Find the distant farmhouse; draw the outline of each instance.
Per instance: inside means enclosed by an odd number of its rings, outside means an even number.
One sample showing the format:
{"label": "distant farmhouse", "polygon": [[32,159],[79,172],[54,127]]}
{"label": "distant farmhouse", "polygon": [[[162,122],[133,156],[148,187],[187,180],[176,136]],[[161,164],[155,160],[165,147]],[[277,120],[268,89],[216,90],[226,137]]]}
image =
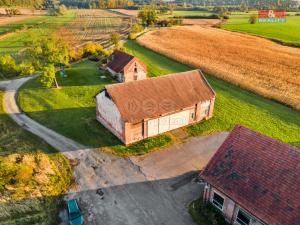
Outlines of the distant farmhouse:
{"label": "distant farmhouse", "polygon": [[204,200],[210,202],[223,213],[225,217],[231,224],[240,225],[300,225],[300,149],[291,146],[241,126],[236,126],[199,176],[206,181],[206,185],[204,192]]}
{"label": "distant farmhouse", "polygon": [[157,77],[148,79],[116,84],[108,85],[96,95],[96,106],[97,120],[100,122],[120,139],[123,143],[128,144],[172,130],[181,127],[207,119],[212,118],[215,98],[215,93],[199,69],[191,71]]}
{"label": "distant farmhouse", "polygon": [[117,50],[116,50],[108,57],[107,62],[107,69],[117,81],[121,82],[125,82],[137,80],[146,79],[147,68],[145,64],[135,57],[124,52]]}

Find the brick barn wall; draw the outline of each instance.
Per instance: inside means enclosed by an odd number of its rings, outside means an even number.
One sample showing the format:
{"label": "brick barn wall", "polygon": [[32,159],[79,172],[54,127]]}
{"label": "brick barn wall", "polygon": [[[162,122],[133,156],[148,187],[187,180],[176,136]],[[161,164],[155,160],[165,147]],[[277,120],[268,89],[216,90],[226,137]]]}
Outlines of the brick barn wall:
{"label": "brick barn wall", "polygon": [[129,144],[143,139],[144,138],[143,133],[143,122],[138,123],[134,124],[129,123],[125,123],[124,129],[125,137],[125,144]]}

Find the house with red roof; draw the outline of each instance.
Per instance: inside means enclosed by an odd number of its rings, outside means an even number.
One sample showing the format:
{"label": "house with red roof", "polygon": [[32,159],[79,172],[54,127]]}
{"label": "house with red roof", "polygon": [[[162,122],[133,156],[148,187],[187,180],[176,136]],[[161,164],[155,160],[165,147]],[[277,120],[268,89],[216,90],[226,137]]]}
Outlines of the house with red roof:
{"label": "house with red roof", "polygon": [[116,50],[108,57],[107,62],[107,69],[117,81],[121,82],[125,82],[137,80],[145,79],[147,78],[146,73],[147,75],[147,68],[145,64],[137,58],[129,54],[119,50]]}
{"label": "house with red roof", "polygon": [[203,199],[217,208],[231,224],[240,225],[300,225],[300,149],[274,139],[239,125],[236,125],[227,138],[200,174],[200,178],[204,180],[206,184],[203,195]]}
{"label": "house with red roof", "polygon": [[108,85],[95,96],[96,100],[96,117],[99,122],[108,129],[124,143],[128,144],[172,130],[194,123],[211,118],[213,113],[215,97],[215,93],[200,70],[195,70],[173,74],[146,79]]}

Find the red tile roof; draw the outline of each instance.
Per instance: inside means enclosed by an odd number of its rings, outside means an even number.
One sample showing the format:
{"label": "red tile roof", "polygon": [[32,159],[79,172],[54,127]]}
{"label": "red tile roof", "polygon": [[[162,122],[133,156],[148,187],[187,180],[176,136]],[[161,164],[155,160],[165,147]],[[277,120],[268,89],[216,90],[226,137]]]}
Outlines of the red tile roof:
{"label": "red tile roof", "polygon": [[107,65],[107,67],[114,71],[118,73],[122,71],[128,64],[130,64],[135,61],[138,61],[145,69],[146,71],[146,65],[139,60],[135,57],[122,51],[116,50],[108,57],[113,61],[110,61]]}
{"label": "red tile roof", "polygon": [[228,137],[199,176],[205,180],[214,187],[242,206],[246,210],[267,224],[272,225],[300,225],[300,150],[287,144],[283,143],[239,125],[233,129]]}
{"label": "red tile roof", "polygon": [[108,85],[105,88],[118,108],[124,121],[127,122],[139,122],[146,118],[153,118],[165,114],[171,113],[194,105],[200,102],[212,99],[216,95],[204,77],[200,70],[190,71],[141,80],[134,81],[123,83]]}

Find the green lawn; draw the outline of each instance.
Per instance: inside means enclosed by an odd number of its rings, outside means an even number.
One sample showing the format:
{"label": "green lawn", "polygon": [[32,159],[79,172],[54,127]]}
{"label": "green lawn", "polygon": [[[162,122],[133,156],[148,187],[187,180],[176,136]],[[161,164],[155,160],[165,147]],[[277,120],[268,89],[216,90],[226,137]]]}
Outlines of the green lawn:
{"label": "green lawn", "polygon": [[0,25],[0,35],[10,32],[13,32],[21,28],[23,28],[35,26],[45,21],[49,20],[49,16],[37,16],[35,17],[26,19],[18,21],[13,23],[2,25]]}
{"label": "green lawn", "polygon": [[[79,142],[86,145],[95,147],[121,155],[136,154],[144,153],[167,144],[172,140],[168,135],[162,135],[157,137],[148,139],[126,147],[122,145],[120,141],[97,121],[95,115],[95,104],[94,95],[106,85],[113,82],[107,74],[98,70],[96,63],[90,61],[86,61],[81,63],[77,64],[66,70],[69,78],[58,78],[58,82],[61,88],[59,89],[49,89],[41,88],[37,80],[32,80],[23,86],[18,97],[21,108],[31,117],[35,120],[58,132]],[[106,75],[107,79],[101,79],[100,75]]]}
{"label": "green lawn", "polygon": [[178,17],[195,16],[208,16],[213,14],[212,12],[200,11],[173,11],[173,13],[172,14],[160,15],[159,18],[167,18]]}
{"label": "green lawn", "polygon": [[[141,154],[149,151],[166,144],[171,141],[169,135],[164,135],[154,138],[147,139],[143,141],[128,147],[123,146],[117,138],[95,120],[95,103],[93,97],[103,86],[112,82],[110,78],[104,79],[100,79],[100,73],[95,64],[89,61],[86,61],[67,69],[68,78],[60,78],[59,83],[62,89],[45,89],[40,87],[36,80],[31,81],[21,88],[18,99],[21,107],[29,116],[43,124],[81,143],[96,147],[101,147],[105,149],[121,155],[132,154]],[[209,75],[205,75],[217,93],[214,117],[207,121],[191,126],[186,129],[190,135],[199,135],[224,130],[229,130],[236,124],[242,124],[253,129],[296,146],[300,146],[300,118],[299,113],[290,108],[247,91]],[[148,65],[148,76],[155,76],[182,71],[191,70],[188,66],[181,64],[145,48],[132,41],[128,41],[125,45],[126,50],[139,58]]]}
{"label": "green lawn", "polygon": [[295,43],[300,45],[300,16],[293,16],[292,17],[293,13],[288,13],[292,16],[287,16],[287,23],[261,23],[257,22],[256,24],[249,24],[248,20],[251,14],[256,14],[256,12],[250,12],[248,13],[235,13],[231,15],[229,20],[224,24],[220,26],[224,29],[235,31],[244,32],[278,40],[284,43]]}
{"label": "green lawn", "polygon": [[12,121],[8,115],[4,113],[2,102],[3,98],[4,92],[0,90],[0,168],[0,224],[57,224],[57,219],[60,195],[65,192],[68,188],[72,178],[72,170],[66,157],[56,151],[47,144],[32,134],[24,130]]}
{"label": "green lawn", "polygon": [[[27,30],[15,33],[1,39],[0,40],[0,54],[5,54],[14,53],[25,47],[24,42],[31,39],[33,37],[38,37],[47,36],[65,24],[73,20],[75,16],[75,11],[69,10],[65,15],[61,16],[42,16],[36,19],[30,19],[28,23],[34,24],[33,28],[28,28]],[[2,32],[4,30],[7,28],[2,28]],[[21,23],[19,21],[19,26]],[[1,26],[0,29],[1,32]]]}

